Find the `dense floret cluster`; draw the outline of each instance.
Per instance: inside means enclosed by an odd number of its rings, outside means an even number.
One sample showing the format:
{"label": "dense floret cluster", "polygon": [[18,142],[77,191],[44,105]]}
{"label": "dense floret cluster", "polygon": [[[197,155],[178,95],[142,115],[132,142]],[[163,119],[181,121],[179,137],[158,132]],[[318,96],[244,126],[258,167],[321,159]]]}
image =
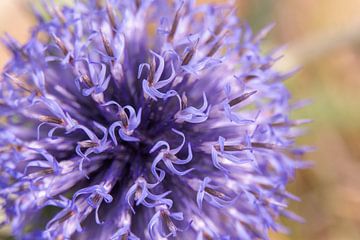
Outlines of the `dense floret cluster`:
{"label": "dense floret cluster", "polygon": [[295,170],[307,166],[301,159],[306,149],[294,146],[294,139],[300,133],[296,126],[305,122],[289,118],[290,111],[297,106],[289,103],[290,95],[283,83],[292,73],[281,74],[271,67],[279,57],[278,50],[264,55],[259,45],[271,26],[254,35],[246,24],[238,19],[231,5],[199,5],[193,1],[137,0],[79,1],[61,8],[48,2],[43,5],[46,13],[36,14],[39,24],[33,29],[31,39],[23,46],[10,37],[2,39],[14,56],[0,76],[0,204],[5,217],[3,224],[11,224],[14,236],[21,239],[160,239],[171,237],[182,239],[268,239],[268,230],[287,231],[277,220],[281,215],[297,220],[302,220],[294,214],[286,210],[288,199],[298,200],[285,189]]}

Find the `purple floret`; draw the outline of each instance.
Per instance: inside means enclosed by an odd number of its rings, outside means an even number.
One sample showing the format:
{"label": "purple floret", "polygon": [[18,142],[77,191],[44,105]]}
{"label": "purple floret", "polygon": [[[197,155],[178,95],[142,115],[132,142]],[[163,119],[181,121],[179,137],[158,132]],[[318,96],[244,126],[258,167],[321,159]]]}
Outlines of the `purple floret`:
{"label": "purple floret", "polygon": [[233,6],[225,4],[215,5],[200,5],[192,0],[179,1],[157,0],[80,0],[61,8],[50,1],[43,1],[43,9],[36,14],[39,23],[32,31],[31,39],[23,46],[7,35],[3,41],[13,55],[3,72],[0,81],[0,213],[6,217],[0,225],[11,225],[14,237],[18,239],[162,239],[166,238],[187,239],[268,239],[269,230],[286,232],[286,228],[277,221],[281,215],[302,222],[300,217],[287,210],[288,201],[299,199],[285,190],[288,182],[294,178],[295,170],[310,166],[303,158],[308,148],[295,146],[295,138],[303,132],[298,126],[308,121],[290,119],[290,112],[297,105],[290,102],[291,97],[283,82],[291,73],[278,73],[272,66],[280,56],[277,50],[265,55],[261,49],[261,42],[272,25],[256,34],[236,16]]}

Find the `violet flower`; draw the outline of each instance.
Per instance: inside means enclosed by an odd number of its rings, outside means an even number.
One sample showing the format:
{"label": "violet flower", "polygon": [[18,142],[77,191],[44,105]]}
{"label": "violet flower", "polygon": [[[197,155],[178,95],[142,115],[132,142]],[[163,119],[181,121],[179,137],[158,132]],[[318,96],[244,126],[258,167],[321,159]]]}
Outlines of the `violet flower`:
{"label": "violet flower", "polygon": [[11,225],[14,237],[18,239],[168,239],[268,239],[268,230],[287,232],[286,228],[277,222],[279,215],[298,221],[303,219],[287,210],[288,201],[299,199],[285,190],[288,182],[294,178],[295,169],[309,166],[301,157],[308,149],[294,145],[294,138],[302,132],[297,128],[307,120],[293,120],[288,116],[295,105],[290,102],[290,95],[283,83],[290,73],[281,74],[271,67],[279,57],[277,50],[265,55],[260,49],[261,42],[272,25],[255,35],[235,14],[233,6],[225,4],[215,5],[199,5],[193,0],[178,1],[156,0],[89,0],[73,1],[72,5],[60,8],[51,1],[43,1],[43,9],[35,13],[39,23],[32,31],[31,39],[23,46],[7,35],[3,40],[13,56],[1,75],[0,87],[0,205],[4,220],[1,225]]}

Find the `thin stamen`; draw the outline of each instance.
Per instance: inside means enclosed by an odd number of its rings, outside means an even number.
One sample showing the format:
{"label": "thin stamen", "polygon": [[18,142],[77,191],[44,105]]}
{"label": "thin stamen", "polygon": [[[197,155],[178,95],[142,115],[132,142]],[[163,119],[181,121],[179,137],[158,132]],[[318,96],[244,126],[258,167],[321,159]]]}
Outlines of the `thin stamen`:
{"label": "thin stamen", "polygon": [[246,75],[244,78],[244,82],[246,83],[254,79],[258,78],[258,76],[249,74],[250,75]]}
{"label": "thin stamen", "polygon": [[187,65],[191,60],[195,54],[197,48],[198,42],[199,44],[199,39],[198,39],[195,44],[185,56],[181,65]]}
{"label": "thin stamen", "polygon": [[116,29],[116,25],[115,16],[112,8],[110,4],[107,4],[106,7],[107,14],[109,18],[110,24],[112,29]]}
{"label": "thin stamen", "polygon": [[73,216],[75,215],[75,211],[70,211],[68,212],[58,220],[59,223],[63,223],[69,219]]}
{"label": "thin stamen", "polygon": [[176,156],[170,153],[165,153],[164,156],[164,158],[168,159],[174,162],[176,162],[178,159]]}
{"label": "thin stamen", "polygon": [[183,106],[183,109],[187,107],[188,103],[188,99],[185,92],[183,92],[181,99],[181,100],[183,104],[182,108]]}
{"label": "thin stamen", "polygon": [[[224,147],[224,151],[239,151],[248,150],[249,148],[244,145],[240,144],[238,145],[225,145]],[[218,151],[220,151],[220,146],[218,145],[214,145],[214,148]]]}
{"label": "thin stamen", "polygon": [[129,125],[129,120],[127,115],[124,109],[121,108],[119,114],[121,120],[124,127],[127,128]]}
{"label": "thin stamen", "polygon": [[216,38],[214,37],[220,35],[224,28],[227,23],[228,18],[232,12],[233,11],[229,11],[225,14],[226,15],[222,17],[219,23],[220,24],[217,24],[214,30],[214,34],[211,35],[205,43],[205,44],[209,44],[211,42]]}
{"label": "thin stamen", "polygon": [[69,51],[68,51],[67,47],[66,47],[64,42],[58,37],[54,34],[52,35],[54,39],[56,44],[61,50],[65,56],[67,55]]}
{"label": "thin stamen", "polygon": [[80,71],[81,76],[81,80],[88,86],[86,87],[93,87],[94,85],[90,78],[87,74],[82,74]]}
{"label": "thin stamen", "polygon": [[41,96],[42,94],[40,90],[35,86],[32,86],[29,84],[24,80],[20,80],[20,79],[7,74],[6,74],[13,82],[16,86],[25,91],[31,94],[35,92],[36,97],[37,96]]}
{"label": "thin stamen", "polygon": [[104,47],[107,53],[110,57],[114,57],[114,53],[110,45],[110,42],[109,41],[105,36],[101,30],[101,35]]}
{"label": "thin stamen", "polygon": [[247,99],[251,96],[255,94],[258,91],[253,91],[251,92],[245,93],[238,97],[233,99],[230,102],[229,100],[229,105],[232,107]]}
{"label": "thin stamen", "polygon": [[136,202],[139,198],[140,199],[142,192],[142,188],[139,186],[137,186],[134,197],[134,199]]}
{"label": "thin stamen", "polygon": [[154,58],[153,58],[150,63],[149,77],[148,78],[149,86],[153,86],[152,85],[154,81],[155,69],[156,62]]}
{"label": "thin stamen", "polygon": [[302,125],[308,123],[309,123],[309,121],[303,120],[299,120],[295,121],[281,122],[280,122],[269,124],[273,127],[292,127]]}
{"label": "thin stamen", "polygon": [[64,120],[56,117],[51,116],[47,116],[43,115],[45,116],[40,116],[39,119],[41,122],[51,123],[60,125],[64,124]]}
{"label": "thin stamen", "polygon": [[162,210],[161,211],[161,216],[163,219],[166,225],[170,231],[171,232],[175,232],[177,229],[175,225],[169,216],[166,211]]}
{"label": "thin stamen", "polygon": [[173,22],[170,32],[167,39],[169,43],[170,42],[173,40],[173,39],[175,35],[179,22],[181,16],[180,12],[182,8],[183,4],[184,3],[182,3],[178,10],[176,12]]}
{"label": "thin stamen", "polygon": [[281,147],[275,144],[267,143],[254,142],[250,144],[252,145],[252,147],[258,148],[273,149],[278,149]]}
{"label": "thin stamen", "polygon": [[92,200],[94,204],[95,202],[95,205],[98,204],[102,197],[101,195],[97,194],[95,194],[93,198],[92,196]]}
{"label": "thin stamen", "polygon": [[205,187],[205,191],[211,195],[212,195],[219,198],[223,199],[226,198],[226,195],[223,193],[211,188],[207,187]]}
{"label": "thin stamen", "polygon": [[223,40],[229,32],[230,31],[226,31],[223,35],[214,45],[210,50],[207,55],[207,57],[211,57],[219,50],[223,43]]}
{"label": "thin stamen", "polygon": [[58,9],[60,8],[54,7],[53,10],[54,10],[54,14],[58,17],[61,23],[64,24],[66,23],[66,19],[63,13],[61,13],[63,12]]}
{"label": "thin stamen", "polygon": [[90,148],[99,146],[99,144],[90,140],[84,140],[86,141],[82,141],[78,142],[79,145],[84,148]]}

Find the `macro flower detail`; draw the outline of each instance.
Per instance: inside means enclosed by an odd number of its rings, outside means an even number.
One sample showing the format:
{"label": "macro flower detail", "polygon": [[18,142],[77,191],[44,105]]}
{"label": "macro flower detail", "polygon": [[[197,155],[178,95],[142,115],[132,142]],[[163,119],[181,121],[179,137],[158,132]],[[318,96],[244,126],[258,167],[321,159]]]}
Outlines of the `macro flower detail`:
{"label": "macro flower detail", "polygon": [[[160,92],[159,90],[169,84],[175,77],[175,72],[173,63],[171,63],[171,70],[170,74],[172,74],[166,79],[164,79],[160,81],[161,76],[163,73],[165,65],[165,62],[163,57],[159,55],[152,51],[151,50],[151,54],[154,55],[153,59],[150,64],[144,63],[146,64],[141,64],[139,67],[139,71],[138,78],[140,78],[142,71],[144,67],[147,67],[149,72],[148,78],[143,80],[142,83],[143,89],[145,96],[145,97],[149,97],[156,101],[159,98],[163,99],[161,98],[169,97],[170,91],[165,93]],[[155,67],[156,57],[158,60],[159,64],[156,70],[155,71]]]}
{"label": "macro flower detail", "polygon": [[[178,97],[179,98],[180,106],[180,110],[175,115],[176,121],[179,122],[200,123],[206,121],[208,117],[210,112],[211,106],[208,106],[207,98],[206,97],[205,93],[203,93],[203,104],[200,108],[196,108],[192,106],[186,107],[187,101],[186,97],[184,94],[182,98]],[[183,104],[185,105],[184,107],[183,109]]]}
{"label": "macro flower detail", "polygon": [[[84,84],[84,85],[89,88],[85,88],[81,91],[84,96],[88,96],[92,94],[97,94],[101,93],[107,89],[110,81],[110,75],[106,77],[106,66],[105,64],[101,64],[99,72],[96,72],[97,70],[94,63],[88,63],[89,73],[90,71],[90,76],[86,75],[83,75],[79,78],[82,79]],[[77,82],[78,87],[80,90],[80,83]]]}
{"label": "macro flower detail", "polygon": [[[172,129],[173,132],[179,135],[183,138],[182,142],[177,148],[171,149],[169,144],[164,141],[160,141],[156,143],[150,151],[151,154],[163,146],[166,148],[161,150],[157,156],[153,161],[151,168],[153,174],[157,180],[161,180],[165,176],[165,172],[157,167],[157,165],[161,160],[171,173],[182,176],[194,170],[193,168],[182,171],[177,170],[174,166],[174,164],[178,165],[182,165],[187,164],[191,161],[193,157],[190,142],[188,145],[188,156],[184,159],[180,159],[176,156],[180,151],[183,147],[185,143],[185,136],[182,132]],[[160,170],[160,175],[156,172]]]}
{"label": "macro flower detail", "polygon": [[294,178],[295,170],[309,166],[302,158],[309,148],[296,145],[294,139],[302,132],[299,127],[308,120],[291,120],[290,113],[294,107],[283,81],[292,74],[278,72],[271,67],[279,57],[277,50],[266,54],[260,49],[262,41],[271,26],[254,35],[248,25],[239,20],[231,4],[201,5],[192,0],[180,1],[154,0],[80,0],[62,8],[44,0],[43,8],[36,13],[38,24],[32,31],[31,39],[23,46],[7,35],[3,41],[13,55],[2,73],[0,83],[0,214],[4,216],[3,225],[11,225],[14,237],[18,239],[165,239],[268,239],[268,230],[287,232],[277,219],[282,216],[298,221],[303,219],[286,209],[289,201],[299,199],[285,190],[288,183]]}
{"label": "macro flower detail", "polygon": [[177,236],[177,232],[181,232],[185,230],[183,229],[182,229],[175,225],[174,221],[183,221],[184,217],[182,212],[170,212],[168,208],[166,207],[158,207],[157,211],[152,218],[149,223],[149,227],[150,237],[152,239],[166,238],[171,237],[169,236],[175,237]]}
{"label": "macro flower detail", "polygon": [[224,109],[226,117],[231,121],[236,123],[239,124],[247,124],[251,122],[253,121],[251,120],[245,119],[241,119],[234,111],[233,108],[240,103],[255,94],[258,91],[255,91],[244,93],[230,100],[231,94],[231,87],[228,83],[225,87],[225,93],[227,97],[226,101],[224,103]]}
{"label": "macro flower detail", "polygon": [[202,201],[205,199],[212,205],[216,207],[221,208],[227,205],[231,205],[236,199],[236,197],[232,197],[228,196],[221,192],[217,190],[216,191],[217,186],[210,184],[211,180],[209,177],[206,177],[201,184],[198,191],[197,196],[197,203],[200,208],[202,208]]}
{"label": "macro flower detail", "polygon": [[101,223],[99,219],[98,212],[100,205],[103,200],[107,203],[111,203],[113,199],[111,195],[107,193],[107,190],[102,186],[93,186],[85,188],[84,188],[80,190],[73,195],[72,203],[74,203],[77,197],[88,194],[89,196],[87,199],[88,204],[92,207],[96,209],[95,211],[96,223],[99,224]]}
{"label": "macro flower detail", "polygon": [[[157,186],[157,184],[151,184],[147,183],[145,179],[143,177],[139,177],[136,181],[134,185],[129,189],[125,197],[133,213],[135,214],[135,211],[131,203],[131,198],[133,195],[133,199],[136,203],[137,207],[140,203],[148,207],[152,207],[157,205],[161,205],[165,204],[171,207],[173,202],[169,199],[167,199],[163,198],[171,193],[171,191],[168,191],[159,195],[153,194],[148,190]],[[148,198],[154,202],[152,203],[145,199]]]}
{"label": "macro flower detail", "polygon": [[[141,121],[141,116],[142,110],[141,108],[139,109],[137,115],[134,108],[128,105],[124,107],[122,107],[117,103],[113,101],[110,101],[102,105],[103,106],[115,105],[118,109],[117,114],[119,116],[120,120],[115,122],[111,125],[109,129],[110,135],[115,145],[119,144],[118,143],[116,139],[115,132],[116,128],[119,127],[118,133],[121,139],[125,141],[139,141],[139,139],[135,137],[131,136],[135,130],[139,125]],[[127,114],[125,110],[127,110],[129,114]]]}

